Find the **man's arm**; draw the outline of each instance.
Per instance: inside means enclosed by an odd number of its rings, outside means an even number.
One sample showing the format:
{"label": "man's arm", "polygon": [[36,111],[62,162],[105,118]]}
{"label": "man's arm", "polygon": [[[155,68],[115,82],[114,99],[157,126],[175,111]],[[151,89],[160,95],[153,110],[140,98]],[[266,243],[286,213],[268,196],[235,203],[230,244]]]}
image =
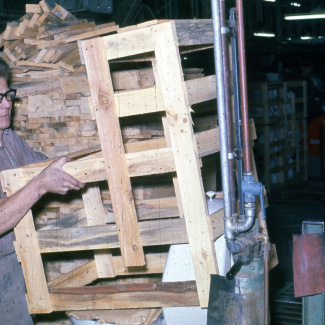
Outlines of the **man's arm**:
{"label": "man's arm", "polygon": [[52,163],[36,176],[23,188],[9,197],[0,200],[0,235],[1,235],[15,227],[20,220],[43,195],[49,192],[64,195],[70,190],[78,190],[84,187],[85,184],[80,182],[70,175],[63,171],[62,166],[70,159],[66,157],[62,157]]}

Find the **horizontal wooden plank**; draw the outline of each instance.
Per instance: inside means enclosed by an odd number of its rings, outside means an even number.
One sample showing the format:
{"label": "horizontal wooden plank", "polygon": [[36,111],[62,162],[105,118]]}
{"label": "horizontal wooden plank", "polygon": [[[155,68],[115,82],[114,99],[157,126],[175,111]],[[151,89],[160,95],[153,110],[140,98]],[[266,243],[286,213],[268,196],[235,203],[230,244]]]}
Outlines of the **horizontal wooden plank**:
{"label": "horizontal wooden plank", "polygon": [[[123,260],[121,256],[113,256],[114,269],[116,276],[127,276],[149,274],[162,274],[163,272],[168,253],[160,253],[158,254],[145,254],[145,266],[141,267],[135,267],[129,268],[125,267]],[[77,287],[84,286],[98,279],[98,275],[95,262],[94,260],[80,267],[79,267],[48,283],[49,288],[54,288],[58,287],[62,288],[67,287]]]}
{"label": "horizontal wooden plank", "polygon": [[[132,153],[126,154],[127,161],[131,177],[165,173],[174,171],[175,167],[173,163],[172,148],[162,148],[155,150],[149,150],[139,153]],[[93,158],[70,162],[67,162],[63,167],[64,170],[82,182],[91,182],[105,180],[106,178],[105,171],[104,160],[101,156],[100,158]],[[44,163],[42,167],[24,167],[24,180],[29,181],[38,174],[45,168]],[[4,173],[11,173],[8,171],[4,171]]]}
{"label": "horizontal wooden plank", "polygon": [[49,29],[39,32],[38,37],[38,39],[63,33],[65,32],[74,31],[89,27],[95,27],[95,23],[93,22],[85,22],[81,20],[78,20],[74,25],[70,25],[61,27],[53,28]]}
{"label": "horizontal wooden plank", "polygon": [[191,20],[177,20],[172,23],[175,25],[176,35],[177,33],[178,46],[188,46],[209,44],[213,44],[213,26],[212,19],[195,19]]}
{"label": "horizontal wooden plank", "polygon": [[[138,220],[140,221],[166,218],[179,217],[179,215],[176,198],[175,196],[146,199],[137,199],[136,197],[137,189],[134,189],[135,194],[135,204]],[[79,227],[86,226],[85,213],[83,207],[83,203],[81,199],[77,199],[66,201],[56,201],[50,200],[46,205],[47,208],[58,207],[64,208],[81,209],[71,214],[62,215],[59,219],[53,219],[52,221],[48,221],[45,226],[42,227],[42,230],[51,229],[62,229],[70,227]],[[104,205],[106,212],[106,223],[114,223],[115,221],[111,202],[104,201]],[[154,192],[154,188],[150,188],[150,191]]]}
{"label": "horizontal wooden plank", "polygon": [[[37,235],[41,253],[49,253],[69,251],[91,250],[119,248],[120,246],[115,225],[105,225],[103,226],[80,227],[55,230],[49,230],[39,231]],[[146,221],[138,223],[142,240],[143,246],[149,246],[186,243],[188,242],[184,219],[178,218],[173,220],[168,219],[162,220]]]}
{"label": "horizontal wooden plank", "polygon": [[[115,93],[115,98],[119,111],[119,117],[129,116],[164,111],[165,109],[164,101],[161,90],[158,86],[148,88],[126,92],[119,92]],[[191,105],[210,100],[216,99],[216,84],[215,75],[211,76],[185,81],[185,88],[187,92],[188,105]]]}
{"label": "horizontal wooden plank", "polygon": [[[41,253],[53,253],[69,251],[91,250],[120,248],[115,225],[103,225],[105,226],[77,227],[64,229],[42,230],[37,232],[39,246]],[[177,218],[173,219],[165,219],[138,222],[143,246],[150,246],[188,243],[186,228],[184,218]],[[223,210],[219,210],[218,212],[210,216],[213,234],[214,240],[223,234]]]}
{"label": "horizontal wooden plank", "polygon": [[116,102],[116,106],[118,110],[119,117],[123,117],[163,111],[165,110],[161,89],[156,87],[148,88],[126,92],[118,92],[114,95]]}
{"label": "horizontal wooden plank", "polygon": [[[158,112],[165,110],[164,102],[161,90],[159,87],[151,87],[137,90],[115,92],[115,98],[118,111],[119,117],[123,117]],[[215,75],[186,81],[185,82],[185,87],[187,91],[188,105],[191,105],[216,98],[216,86]],[[78,91],[89,91],[89,85],[85,75],[77,76],[63,78],[61,80],[62,89],[65,89],[69,93],[71,92],[70,88],[73,89],[78,88]],[[71,83],[77,85],[72,88]],[[114,72],[113,74],[113,82],[114,80]]]}
{"label": "horizontal wooden plank", "polygon": [[216,77],[215,75],[204,77],[185,81],[185,88],[187,92],[188,103],[186,104],[191,105],[199,103],[206,101],[215,99],[217,98]]}
{"label": "horizontal wooden plank", "polygon": [[50,295],[52,307],[57,311],[64,310],[113,309],[146,308],[180,306],[195,306],[199,305],[198,296],[195,283],[194,281],[189,281],[182,284],[178,283],[171,283],[173,284],[164,283],[156,285],[156,289],[153,284],[148,284],[148,289],[143,291],[134,291],[124,292],[122,289],[120,292],[110,293],[68,294],[52,294]]}
{"label": "horizontal wooden plank", "polygon": [[158,24],[147,27],[129,31],[124,33],[104,37],[105,46],[107,50],[107,59],[110,60],[154,51],[155,42],[154,38],[156,29],[163,28],[163,25],[168,24],[175,24],[175,28],[177,35],[179,46],[189,46],[207,44],[213,43],[213,33],[212,22],[211,18],[206,20],[180,20]]}
{"label": "horizontal wooden plank", "polygon": [[86,32],[81,34],[75,35],[62,39],[62,43],[64,43],[64,44],[86,39],[107,34],[112,33],[118,30],[119,26],[117,25],[113,25],[115,26],[104,27],[106,28],[97,29],[93,31]]}
{"label": "horizontal wooden plank", "polygon": [[205,131],[194,133],[195,139],[194,146],[196,146],[196,150],[198,157],[203,157],[220,151],[219,127]]}
{"label": "horizontal wooden plank", "polygon": [[196,291],[196,285],[195,281],[188,281],[184,282],[167,282],[145,283],[119,284],[110,285],[92,286],[81,287],[59,288],[53,288],[50,293],[67,294],[65,293],[78,294],[107,294],[125,292],[133,293],[134,292],[153,292],[158,291],[178,293],[181,292],[185,292],[189,290]]}
{"label": "horizontal wooden plank", "polygon": [[[110,60],[149,52],[153,52],[154,48],[154,39],[152,29],[151,27],[147,27],[139,30],[134,30],[127,33],[116,34],[102,37],[105,44],[106,52],[107,56],[107,60]],[[87,42],[86,40],[82,42]]]}
{"label": "horizontal wooden plank", "polygon": [[[132,177],[157,174],[167,173],[175,171],[175,167],[173,159],[172,148],[159,148],[155,149],[138,152],[131,152],[126,154],[127,162],[129,168],[130,176]],[[83,182],[91,182],[105,180],[106,178],[104,167],[104,160],[102,157],[101,152],[91,155],[86,159],[69,162],[66,163],[63,168],[66,172]],[[207,131],[201,132],[197,134],[197,153],[199,157],[219,151],[218,128]],[[28,182],[39,173],[51,162],[46,161],[44,162],[38,163],[23,167],[23,175],[25,181]],[[87,149],[75,154],[79,155],[90,152]],[[15,169],[4,171],[1,173],[14,173]],[[95,150],[99,150],[97,146]]]}

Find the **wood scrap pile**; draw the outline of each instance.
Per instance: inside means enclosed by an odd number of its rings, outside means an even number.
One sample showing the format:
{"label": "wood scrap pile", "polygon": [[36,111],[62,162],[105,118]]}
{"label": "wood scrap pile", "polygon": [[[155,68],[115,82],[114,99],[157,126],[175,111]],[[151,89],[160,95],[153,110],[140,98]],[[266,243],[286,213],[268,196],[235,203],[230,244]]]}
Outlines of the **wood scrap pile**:
{"label": "wood scrap pile", "polygon": [[77,40],[90,38],[115,32],[119,28],[113,22],[97,25],[84,19],[78,19],[63,7],[57,4],[52,8],[43,0],[36,4],[26,4],[26,14],[18,20],[8,23],[5,31],[1,34],[0,39],[3,50],[2,56],[10,64],[13,74],[11,87],[17,89],[17,96],[19,100],[15,105],[15,113],[13,121],[13,128],[36,150],[41,151],[51,158],[99,144],[96,125],[95,121],[91,119],[89,100],[90,93],[84,66],[81,64]]}

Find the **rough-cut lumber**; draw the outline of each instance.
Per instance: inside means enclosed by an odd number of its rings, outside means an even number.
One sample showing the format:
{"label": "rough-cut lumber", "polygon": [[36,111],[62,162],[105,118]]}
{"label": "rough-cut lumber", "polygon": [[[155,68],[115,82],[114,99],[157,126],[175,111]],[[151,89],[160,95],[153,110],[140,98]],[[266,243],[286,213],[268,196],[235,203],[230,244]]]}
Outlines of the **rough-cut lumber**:
{"label": "rough-cut lumber", "polygon": [[[124,33],[113,35],[106,42],[105,46],[111,50],[107,52],[107,60],[118,58],[121,58],[142,53],[150,52],[154,52],[155,42],[153,30],[156,26],[164,25],[160,24],[157,25],[153,25],[149,27],[133,30],[128,32],[128,38],[125,37]],[[177,34],[175,33],[179,46],[202,45],[213,43],[213,28],[211,20],[195,20],[189,21],[187,20],[183,22],[178,20],[173,23],[175,27]],[[199,38],[197,33],[201,33]]]}
{"label": "rough-cut lumber", "polygon": [[43,12],[47,13],[45,12],[50,12],[52,10],[50,6],[47,4],[45,0],[41,0],[39,3],[39,4],[43,11]]}
{"label": "rough-cut lumber", "polygon": [[[104,225],[106,220],[105,213],[101,198],[100,192],[97,183],[96,186],[88,186],[82,190],[82,196],[84,204],[87,220],[88,226],[100,225]],[[112,253],[109,251],[96,251],[94,255],[98,277],[101,278],[115,277],[116,276],[114,268],[113,261]]]}
{"label": "rough-cut lumber", "polygon": [[43,11],[40,5],[38,4],[26,4],[26,13],[30,13],[35,14],[35,13],[39,14],[44,12]]}
{"label": "rough-cut lumber", "polygon": [[75,42],[75,41],[87,39],[102,35],[109,34],[118,30],[119,26],[117,25],[106,27],[106,24],[105,27],[101,28],[97,28],[97,29],[93,31],[87,32],[81,34],[75,35],[62,39],[62,43],[68,43]]}
{"label": "rough-cut lumber", "polygon": [[38,13],[34,13],[29,22],[28,25],[29,28],[36,28],[36,23],[40,17],[40,14]]}
{"label": "rough-cut lumber", "polygon": [[61,60],[58,63],[59,66],[73,72],[74,70],[75,72],[76,67],[79,67],[80,63],[80,58],[79,51],[80,50],[76,49],[67,55]]}
{"label": "rough-cut lumber", "polygon": [[[37,312],[47,313],[52,311],[49,294],[46,284],[46,280],[36,234],[32,213],[29,211],[14,229],[16,238],[15,247],[17,253],[18,259],[20,262],[25,275],[25,280],[27,291],[27,301],[30,314]],[[10,184],[10,190],[6,190],[9,196],[21,189],[25,184],[21,178],[21,174],[19,170],[15,173],[7,176],[6,180],[1,184]]]}
{"label": "rough-cut lumber", "polygon": [[[113,85],[115,91],[122,90],[139,90],[144,88],[153,87],[155,82],[153,75],[152,69],[144,69],[142,70],[130,70],[115,72],[111,73]],[[62,90],[66,93],[74,93],[86,91],[90,91],[88,79],[86,74],[81,74],[62,78],[61,81]],[[141,92],[148,97],[148,92]],[[126,97],[127,95],[121,94],[122,97]],[[130,105],[132,102],[130,97],[130,99]]]}
{"label": "rough-cut lumber", "polygon": [[[99,38],[85,43],[84,50],[84,54],[92,96],[93,102],[96,107],[95,114],[102,146],[103,155],[109,188],[115,188],[120,190],[112,195],[112,201],[121,247],[122,255],[127,266],[139,266],[144,264],[144,257],[141,240],[138,227],[135,207],[129,175],[117,112],[118,110],[114,102],[114,92],[112,82],[109,76],[109,68],[106,60],[101,53],[100,47],[102,43]],[[103,73],[98,72],[103,71]]]}
{"label": "rough-cut lumber", "polygon": [[[95,261],[91,261],[79,267],[48,283],[50,288],[78,287],[86,285],[98,279],[98,275]],[[128,268],[124,266],[123,260],[121,256],[113,256],[114,269],[117,275],[122,276],[138,275],[147,274],[159,274],[163,273],[165,264],[168,254],[169,253],[161,253],[157,254],[146,254],[145,256],[146,266],[142,267],[132,268]]]}
{"label": "rough-cut lumber", "polygon": [[[143,287],[143,291],[128,291],[127,287],[123,287],[119,292],[111,293],[92,293],[79,295],[73,294],[51,294],[51,301],[56,310],[64,310],[103,309],[117,309],[140,308],[146,308],[174,306],[195,306],[199,304],[195,281],[188,281],[190,282],[163,283],[154,285],[152,284],[148,284],[147,288]],[[132,300],[132,304],[130,304],[130,299]],[[130,285],[133,289],[133,285]]]}
{"label": "rough-cut lumber", "polygon": [[19,28],[19,22],[13,21],[15,22],[7,23],[7,24],[6,28],[3,34],[3,39],[6,40],[15,40],[17,39],[17,35],[16,35]]}
{"label": "rough-cut lumber", "polygon": [[61,20],[63,21],[68,20],[76,20],[76,17],[73,15],[68,11],[61,6],[62,5],[56,4],[52,10],[51,12]]}
{"label": "rough-cut lumber", "polygon": [[21,59],[21,55],[15,50],[16,46],[19,46],[22,42],[23,41],[19,39],[19,40],[14,41],[10,44],[4,48],[4,52],[10,59],[10,60],[14,62],[19,60]]}
{"label": "rough-cut lumber", "polygon": [[[136,198],[135,202],[138,219],[140,221],[149,220],[178,217],[180,215],[177,208],[176,198],[173,196],[165,197],[144,199]],[[42,226],[41,230],[52,229],[63,229],[72,226],[78,227],[81,226],[86,226],[85,215],[82,201],[78,199],[66,203],[57,201],[51,201],[47,206],[48,208],[55,207],[75,207],[81,209],[74,213],[62,216],[58,219],[54,219],[53,221],[48,221],[45,226]],[[105,219],[106,223],[114,223],[115,221],[112,206],[110,200],[107,199],[104,203],[105,213]],[[136,194],[137,190],[135,187],[134,191]]]}
{"label": "rough-cut lumber", "polygon": [[[161,253],[157,254],[146,254],[145,256],[146,266],[142,267],[132,268],[126,268],[123,263],[123,260],[121,256],[113,256],[114,269],[117,275],[121,276],[125,276],[147,274],[159,274],[163,273],[164,266],[168,255],[168,253]],[[91,261],[68,273],[48,283],[49,287],[52,288],[74,287],[78,287],[86,285],[98,279],[98,274],[95,261]]]}
{"label": "rough-cut lumber", "polygon": [[[35,81],[22,84],[19,85],[23,87],[21,87],[17,88],[17,96],[22,97],[34,95],[39,94],[52,92],[60,89],[60,84],[59,80],[49,80],[51,81],[39,83]],[[31,61],[30,66],[34,66],[36,65],[44,67],[44,63],[40,64],[32,63]],[[51,65],[52,68],[58,68],[58,66]],[[25,61],[24,65],[28,65]],[[48,66],[48,64],[45,65]]]}
{"label": "rough-cut lumber", "polygon": [[[210,287],[210,275],[218,272],[214,248],[212,240],[210,236],[211,231],[207,216],[208,215],[206,205],[202,181],[199,167],[192,140],[193,134],[191,122],[189,118],[190,112],[186,102],[182,87],[183,77],[181,74],[180,58],[173,28],[171,24],[162,24],[155,31],[155,53],[157,61],[157,66],[165,104],[166,108],[171,140],[179,184],[183,201],[184,216],[185,218],[196,278],[201,307],[207,307]],[[170,80],[174,80],[171,88]],[[168,53],[166,56],[166,47],[168,47]]]}
{"label": "rough-cut lumber", "polygon": [[[118,240],[116,225],[105,225],[103,226],[81,227],[73,227],[65,229],[57,229],[41,230],[37,232],[38,243],[40,248],[41,253],[54,253],[68,251],[94,250],[120,248],[120,244]],[[185,225],[185,218],[170,219],[152,220],[139,222],[139,227],[143,245],[148,246],[180,244],[189,243]],[[220,237],[223,232],[223,227],[221,222],[223,217],[223,210],[221,210],[207,218],[210,221],[216,226],[211,228],[211,234],[213,234],[213,239]]]}
{"label": "rough-cut lumber", "polygon": [[[171,148],[156,148],[156,149],[139,152],[131,152],[126,154],[126,160],[129,168],[130,176],[149,175],[170,172],[175,170],[175,165],[173,165],[173,157]],[[103,180],[105,179],[104,163],[103,156],[77,161],[68,162],[63,166],[64,170],[81,181],[84,182],[91,182]],[[213,132],[207,131],[200,133],[198,139],[202,137],[203,141],[202,145],[198,145],[198,149],[202,148],[203,152],[210,154],[212,152],[217,152],[218,148],[213,145],[219,146],[218,142],[213,139],[217,138],[218,130],[216,128]],[[29,181],[43,170],[50,162],[43,162],[24,167],[22,178],[27,182]],[[1,175],[11,174],[12,170],[8,171],[3,171]],[[206,142],[207,137],[203,135],[212,133]],[[210,148],[206,146],[209,142]],[[198,150],[197,154],[202,156]],[[6,188],[5,181],[3,187]],[[132,147],[133,143],[128,145]]]}
{"label": "rough-cut lumber", "polygon": [[95,24],[91,23],[86,23],[88,24],[79,25],[78,24],[79,28],[75,28],[73,25],[70,29],[67,29],[58,34],[54,35],[54,40],[58,40],[74,36],[83,34],[89,32],[102,29],[105,28],[116,27],[115,23],[109,23],[95,26]]}

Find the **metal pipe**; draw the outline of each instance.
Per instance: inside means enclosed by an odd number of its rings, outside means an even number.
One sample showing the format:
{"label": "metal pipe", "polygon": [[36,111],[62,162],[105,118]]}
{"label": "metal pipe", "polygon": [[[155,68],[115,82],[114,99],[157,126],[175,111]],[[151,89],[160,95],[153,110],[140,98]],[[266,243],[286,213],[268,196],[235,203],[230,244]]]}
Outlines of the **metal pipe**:
{"label": "metal pipe", "polygon": [[[228,157],[233,154],[234,149],[232,135],[232,114],[230,102],[229,77],[229,67],[227,39],[226,13],[225,12],[225,0],[219,0],[220,10],[221,37],[222,43],[222,58],[224,71],[223,76],[224,79],[225,97],[226,123],[227,127],[227,145]],[[234,158],[228,160],[229,168],[230,199],[231,201],[231,214],[235,213],[236,209],[236,195],[235,186],[234,163]]]}
{"label": "metal pipe", "polygon": [[[228,225],[228,227],[227,231],[238,234],[241,233],[248,231],[253,225],[255,220],[255,203],[254,203],[248,202],[250,203],[245,203],[245,219],[241,220],[237,220],[231,224]],[[234,253],[236,252],[231,251]]]}
{"label": "metal pipe", "polygon": [[245,213],[245,217],[246,217],[243,222],[238,222],[237,228],[237,232],[240,233],[246,232],[247,231],[253,226],[255,219],[255,203],[245,203],[244,205]]}
{"label": "metal pipe", "polygon": [[221,30],[219,5],[217,0],[211,0],[214,35],[214,50],[215,64],[217,88],[217,94],[218,116],[220,140],[220,156],[221,160],[222,182],[224,205],[224,210],[225,236],[231,236],[227,239],[233,239],[233,235],[227,231],[229,224],[232,224],[233,219],[231,216],[231,202],[230,197],[229,174],[229,168],[227,150],[227,128],[226,121],[225,98],[225,92],[223,78],[224,69],[223,68],[222,53]]}
{"label": "metal pipe", "polygon": [[264,323],[265,325],[269,325],[269,254],[270,246],[269,237],[265,234],[258,234],[257,237],[258,240],[262,240],[263,241],[265,246],[264,249]]}
{"label": "metal pipe", "polygon": [[265,287],[264,296],[264,304],[265,304],[264,308],[264,312],[265,316],[264,315],[265,321],[265,325],[269,325],[269,250],[265,250],[264,253],[264,283]]}
{"label": "metal pipe", "polygon": [[243,161],[241,155],[242,155],[242,135],[241,126],[242,124],[240,110],[240,95],[238,75],[238,59],[237,48],[236,25],[236,9],[232,8],[230,12],[230,22],[232,29],[231,43],[231,47],[232,55],[231,54],[232,62],[233,91],[234,99],[234,109],[235,131],[235,138],[236,150],[240,157],[237,158],[237,176],[238,192],[239,210],[238,208],[239,215],[244,215],[244,208],[242,187]]}
{"label": "metal pipe", "polygon": [[245,45],[244,34],[243,9],[242,0],[236,0],[236,5],[238,17],[238,45],[239,69],[240,76],[241,102],[242,117],[243,133],[243,144],[244,166],[244,171],[249,173],[252,169],[251,159],[250,152],[249,126],[248,117],[248,107],[247,90],[246,67]]}

